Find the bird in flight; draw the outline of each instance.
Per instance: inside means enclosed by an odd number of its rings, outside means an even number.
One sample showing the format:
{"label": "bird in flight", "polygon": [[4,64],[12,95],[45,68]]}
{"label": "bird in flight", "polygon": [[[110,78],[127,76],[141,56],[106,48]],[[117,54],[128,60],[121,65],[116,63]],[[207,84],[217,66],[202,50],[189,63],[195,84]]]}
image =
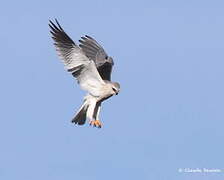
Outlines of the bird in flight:
{"label": "bird in flight", "polygon": [[104,49],[102,47],[96,40],[91,37],[86,35],[79,40],[80,44],[78,45],[67,35],[61,26],[55,18],[55,24],[50,20],[49,22],[50,32],[52,36],[56,50],[59,56],[63,62],[65,67],[76,79],[78,83],[83,90],[87,91],[87,95],[84,97],[84,101],[82,105],[71,122],[76,124],[81,125],[85,124],[87,118],[89,120],[89,124],[95,127],[101,128],[102,124],[99,119],[99,114],[102,102],[110,97],[119,93],[120,87],[119,83],[111,81],[111,77],[112,67],[114,64],[112,58],[108,56]]}

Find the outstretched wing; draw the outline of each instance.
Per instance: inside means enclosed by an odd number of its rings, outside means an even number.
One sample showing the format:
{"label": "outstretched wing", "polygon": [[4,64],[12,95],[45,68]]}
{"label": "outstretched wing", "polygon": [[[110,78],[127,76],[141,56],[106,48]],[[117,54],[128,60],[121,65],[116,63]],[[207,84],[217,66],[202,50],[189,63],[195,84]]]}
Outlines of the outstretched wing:
{"label": "outstretched wing", "polygon": [[79,45],[86,56],[95,62],[97,69],[102,79],[111,81],[110,80],[111,78],[112,67],[114,63],[112,58],[108,56],[102,47],[96,40],[91,37],[86,35],[85,37],[81,37],[81,40],[79,40],[80,44],[81,45]]}
{"label": "outstretched wing", "polygon": [[57,24],[56,26],[52,21],[50,21],[49,26],[51,30],[52,37],[55,42],[54,44],[58,53],[59,56],[62,60],[67,70],[76,78],[82,89],[86,90],[87,91],[94,96],[99,96],[101,87],[105,84],[101,77],[100,76],[97,70],[94,62],[86,57],[86,56],[82,51],[74,42],[64,31],[56,19],[55,20]]}

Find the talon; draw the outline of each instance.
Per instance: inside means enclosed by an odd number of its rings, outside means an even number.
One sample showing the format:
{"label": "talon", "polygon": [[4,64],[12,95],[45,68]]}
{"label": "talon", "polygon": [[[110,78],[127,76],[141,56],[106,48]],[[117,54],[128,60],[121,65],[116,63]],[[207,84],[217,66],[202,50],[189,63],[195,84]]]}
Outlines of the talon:
{"label": "talon", "polygon": [[90,127],[91,126],[93,125],[94,127],[94,121],[92,119],[89,123]]}
{"label": "talon", "polygon": [[98,128],[101,128],[102,125],[100,121],[98,120],[95,121],[95,122]]}
{"label": "talon", "polygon": [[102,126],[101,122],[98,120],[91,120],[89,123],[90,127],[92,125],[94,127],[101,128]]}

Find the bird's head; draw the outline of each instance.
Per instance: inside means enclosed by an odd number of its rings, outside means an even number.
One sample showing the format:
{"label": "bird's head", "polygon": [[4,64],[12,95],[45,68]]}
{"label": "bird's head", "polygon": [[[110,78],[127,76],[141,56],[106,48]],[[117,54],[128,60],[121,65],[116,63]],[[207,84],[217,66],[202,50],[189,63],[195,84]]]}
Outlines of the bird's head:
{"label": "bird's head", "polygon": [[111,85],[112,90],[113,94],[114,95],[118,95],[118,94],[120,90],[120,84],[116,82],[112,82]]}

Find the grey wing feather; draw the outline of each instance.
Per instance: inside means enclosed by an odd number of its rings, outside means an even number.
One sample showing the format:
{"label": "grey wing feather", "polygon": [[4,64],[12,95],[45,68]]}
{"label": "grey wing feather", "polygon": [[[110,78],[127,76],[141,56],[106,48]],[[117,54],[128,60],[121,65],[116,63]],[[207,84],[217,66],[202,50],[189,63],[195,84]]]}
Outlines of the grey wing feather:
{"label": "grey wing feather", "polygon": [[86,35],[85,37],[81,37],[81,40],[79,40],[80,44],[79,46],[88,58],[92,59],[95,63],[98,71],[103,80],[109,80],[110,82],[111,77],[112,67],[114,63],[113,64],[113,59],[107,55],[107,54],[103,48],[96,40],[91,37]]}
{"label": "grey wing feather", "polygon": [[52,37],[55,42],[54,44],[58,53],[59,56],[62,60],[64,64],[66,69],[77,79],[79,84],[80,84],[81,88],[87,91],[91,94],[95,96],[99,96],[100,94],[100,88],[105,84],[99,74],[96,68],[95,63],[86,56],[83,52],[74,42],[64,31],[60,25],[57,20],[55,20],[57,24],[56,26],[51,20],[49,26],[51,30]]}

